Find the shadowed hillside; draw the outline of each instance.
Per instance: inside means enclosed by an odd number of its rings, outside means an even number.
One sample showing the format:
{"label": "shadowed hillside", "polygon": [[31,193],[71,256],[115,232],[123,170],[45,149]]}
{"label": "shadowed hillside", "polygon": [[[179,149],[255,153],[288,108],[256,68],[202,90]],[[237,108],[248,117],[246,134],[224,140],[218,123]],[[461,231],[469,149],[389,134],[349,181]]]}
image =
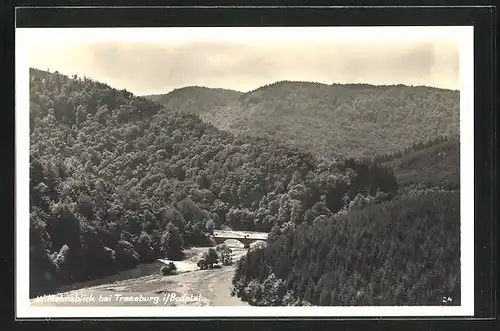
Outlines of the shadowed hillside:
{"label": "shadowed hillside", "polygon": [[233,279],[233,294],[254,305],[264,306],[299,305],[340,306],[449,305],[460,305],[460,223],[459,192],[429,192],[415,197],[405,197],[345,214],[318,220],[310,226],[302,224],[293,232],[285,233],[263,249],[249,252],[239,263]]}
{"label": "shadowed hillside", "polygon": [[427,187],[438,187],[452,190],[459,189],[460,185],[460,143],[458,138],[454,138],[450,140],[439,142],[438,144],[414,151],[412,151],[384,164],[384,165],[393,169],[398,180],[399,186],[420,185]]}
{"label": "shadowed hillside", "polygon": [[[182,107],[182,110],[198,114],[203,120],[211,123],[221,129],[233,132],[271,138],[312,152],[321,156],[354,157],[373,156],[397,151],[418,141],[428,140],[442,135],[449,136],[456,135],[459,131],[459,92],[429,87],[413,87],[401,85],[391,86],[375,86],[364,84],[329,85],[317,83],[281,81],[240,95],[236,100],[228,97],[225,105],[219,97],[220,103],[207,108],[208,104],[199,105],[196,101],[189,102],[190,106]],[[170,108],[173,101],[159,100]],[[219,95],[211,92],[212,96]]]}

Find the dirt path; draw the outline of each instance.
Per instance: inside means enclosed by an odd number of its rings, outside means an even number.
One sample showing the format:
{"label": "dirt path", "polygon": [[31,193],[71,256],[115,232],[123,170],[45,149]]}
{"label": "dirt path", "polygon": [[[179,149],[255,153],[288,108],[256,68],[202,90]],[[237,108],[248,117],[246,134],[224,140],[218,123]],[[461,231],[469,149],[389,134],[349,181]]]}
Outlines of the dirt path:
{"label": "dirt path", "polygon": [[235,267],[228,267],[220,269],[207,271],[197,273],[197,279],[193,282],[192,291],[196,293],[202,293],[205,297],[210,306],[246,306],[248,304],[235,297],[230,295],[230,289]]}

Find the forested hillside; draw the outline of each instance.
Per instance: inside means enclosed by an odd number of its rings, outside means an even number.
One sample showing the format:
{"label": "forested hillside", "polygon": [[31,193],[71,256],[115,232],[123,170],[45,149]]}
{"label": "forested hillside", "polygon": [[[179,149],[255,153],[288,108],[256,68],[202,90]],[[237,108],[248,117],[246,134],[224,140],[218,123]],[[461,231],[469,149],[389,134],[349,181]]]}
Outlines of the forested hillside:
{"label": "forested hillside", "polygon": [[447,140],[439,140],[429,146],[421,147],[416,146],[408,152],[390,161],[383,163],[384,165],[393,169],[400,185],[405,187],[418,185],[422,187],[438,187],[449,190],[458,190],[460,187],[460,143],[458,138],[454,138]]}
{"label": "forested hillside", "polygon": [[234,294],[254,305],[354,305],[361,306],[384,305],[460,305],[460,215],[459,208],[460,194],[456,192],[429,192],[413,197],[402,198],[378,205],[373,205],[360,210],[319,220],[311,226],[301,225],[293,232],[289,232],[271,241],[266,248],[249,252],[239,263],[233,280]]}
{"label": "forested hillside", "polygon": [[[203,120],[213,124],[221,129],[263,137],[271,138],[312,152],[317,155],[331,157],[373,157],[380,154],[394,153],[417,142],[425,141],[442,136],[457,136],[459,132],[459,92],[428,87],[394,86],[375,86],[364,84],[329,85],[316,83],[282,81],[242,94],[235,100],[228,98],[226,104],[220,103],[211,107],[202,108],[193,102],[194,108],[187,106],[181,110],[198,114]],[[156,99],[171,108],[171,99]],[[207,90],[211,96],[208,100],[220,94]]]}
{"label": "forested hillside", "polygon": [[292,232],[285,232],[276,227],[269,236],[268,247],[251,251],[239,262],[233,281],[233,294],[253,305],[322,305],[460,305],[460,142],[456,135],[447,136],[441,133],[434,138],[414,141],[409,147],[370,158],[373,163],[380,164],[393,170],[399,186],[398,194],[390,201],[381,202],[374,197],[358,195],[341,210],[334,215],[320,217],[309,226],[302,224]]}
{"label": "forested hillside", "polygon": [[203,122],[193,114],[163,109],[160,105],[85,77],[72,77],[31,69],[30,93],[30,295],[51,291],[57,284],[102,276],[158,257],[181,258],[185,246],[206,244],[209,232],[226,225],[233,229],[271,231],[271,237],[291,231],[300,224],[311,224],[336,214],[342,214],[362,206],[367,199],[372,203],[388,200],[396,194],[398,187],[392,170],[367,162],[347,160],[334,163],[318,160],[311,154],[264,139],[232,135]]}
{"label": "forested hillside", "polygon": [[332,216],[320,218],[310,226],[300,226],[293,232],[284,233],[275,227],[270,235],[269,246],[261,250],[251,251],[239,263],[233,282],[233,294],[254,305],[460,305],[460,145],[457,138],[440,138],[414,144],[405,150],[376,157],[372,160],[393,169],[399,185],[398,195],[390,202],[378,203],[373,197],[360,195],[351,201],[347,207]]}
{"label": "forested hillside", "polygon": [[194,86],[187,87],[176,89],[167,94],[149,95],[145,97],[153,101],[164,105],[168,108],[177,111],[181,111],[191,113],[199,116],[207,112],[216,107],[224,106],[233,102],[242,94],[241,92],[225,89],[218,89]]}

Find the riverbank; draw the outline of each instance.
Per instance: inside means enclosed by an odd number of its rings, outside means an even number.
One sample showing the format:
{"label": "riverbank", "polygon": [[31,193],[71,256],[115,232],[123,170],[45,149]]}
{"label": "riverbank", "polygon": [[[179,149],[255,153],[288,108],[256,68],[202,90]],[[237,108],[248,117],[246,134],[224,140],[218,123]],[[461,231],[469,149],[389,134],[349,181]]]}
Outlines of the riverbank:
{"label": "riverbank", "polygon": [[[210,270],[198,270],[196,263],[203,253],[211,247],[200,247],[192,248],[186,251],[187,258],[182,261],[174,261],[178,267],[178,273],[174,275],[164,276],[160,274],[159,270],[150,275],[116,281],[104,284],[90,286],[47,296],[43,299],[37,298],[31,299],[31,305],[36,306],[157,306],[244,306],[248,304],[229,294],[236,261],[247,253],[240,243],[230,243],[233,251],[233,265]],[[165,260],[156,264],[157,267],[170,261]]]}

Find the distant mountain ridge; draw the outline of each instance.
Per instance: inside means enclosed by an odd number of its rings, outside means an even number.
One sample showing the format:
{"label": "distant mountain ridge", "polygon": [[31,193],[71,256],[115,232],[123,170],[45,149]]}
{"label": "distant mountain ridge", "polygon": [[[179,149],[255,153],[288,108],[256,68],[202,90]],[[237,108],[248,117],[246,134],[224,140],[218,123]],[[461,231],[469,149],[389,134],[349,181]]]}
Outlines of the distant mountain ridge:
{"label": "distant mountain ridge", "polygon": [[237,99],[242,93],[242,92],[227,89],[217,88],[211,88],[199,86],[189,86],[177,89],[176,89],[166,94],[160,94],[143,96],[151,100],[167,106],[169,108],[179,111],[183,111],[198,115],[205,113],[214,107],[217,107],[225,105]]}
{"label": "distant mountain ridge", "polygon": [[[425,88],[438,91],[453,91],[458,92],[458,90],[446,89],[432,86],[422,85],[391,84],[387,85],[380,85],[365,83],[335,83],[329,84],[317,82],[309,81],[300,81],[284,80],[279,81],[261,86],[249,91],[241,94],[249,94],[254,92],[260,90],[275,86],[284,85],[294,85],[299,84],[299,85],[322,86],[350,87],[359,88],[380,88],[397,87],[420,88]],[[211,89],[217,89],[216,87]]]}
{"label": "distant mountain ridge", "polygon": [[274,139],[283,143],[289,143],[322,156],[349,157],[369,157],[398,151],[408,146],[440,136],[456,136],[459,132],[459,91],[422,86],[351,84],[334,84],[330,85],[311,82],[281,81],[266,85],[245,93],[220,89],[202,88],[188,88],[175,90],[165,95],[145,96],[170,108],[193,113],[222,130]]}

